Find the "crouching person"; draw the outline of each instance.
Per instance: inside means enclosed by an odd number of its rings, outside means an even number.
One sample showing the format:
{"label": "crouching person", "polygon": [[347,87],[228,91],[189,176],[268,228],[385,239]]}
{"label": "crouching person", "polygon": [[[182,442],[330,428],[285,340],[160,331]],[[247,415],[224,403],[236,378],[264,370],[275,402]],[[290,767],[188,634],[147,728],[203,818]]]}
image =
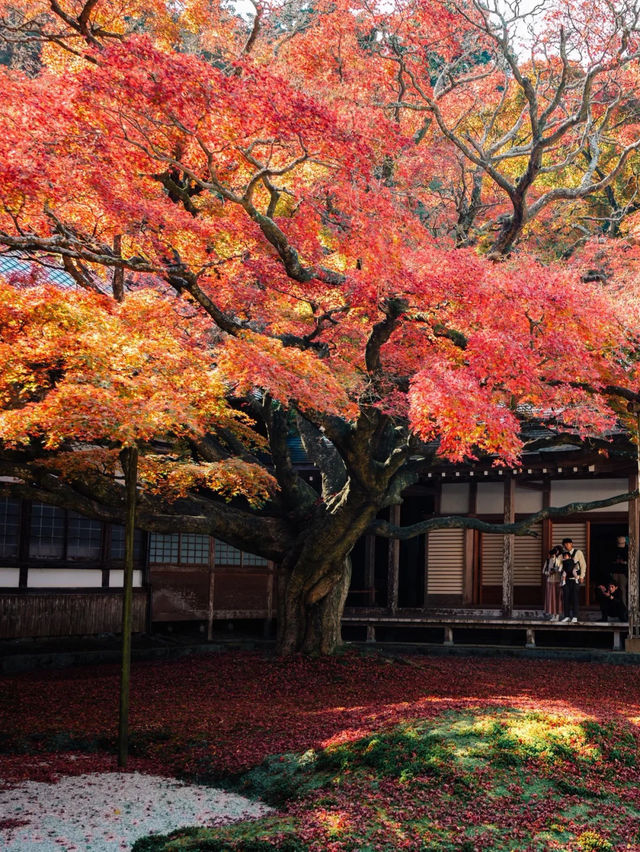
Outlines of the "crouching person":
{"label": "crouching person", "polygon": [[602,620],[606,621],[610,618],[616,618],[622,622],[627,620],[628,615],[627,608],[622,598],[622,594],[621,590],[612,580],[607,583],[596,586],[596,594],[601,610]]}

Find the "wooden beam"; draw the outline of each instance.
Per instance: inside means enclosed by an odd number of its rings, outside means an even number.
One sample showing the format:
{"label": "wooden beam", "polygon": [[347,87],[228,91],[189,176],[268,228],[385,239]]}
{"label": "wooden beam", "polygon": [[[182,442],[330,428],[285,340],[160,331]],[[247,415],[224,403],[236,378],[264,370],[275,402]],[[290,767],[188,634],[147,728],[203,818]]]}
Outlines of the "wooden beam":
{"label": "wooden beam", "polygon": [[269,637],[272,630],[274,615],[274,593],[275,571],[275,566],[271,563],[269,572],[267,576],[267,617],[264,623],[264,633],[265,639]]}
{"label": "wooden beam", "polygon": [[371,606],[375,606],[375,536],[371,535],[365,535],[365,554],[364,558],[365,564],[365,568],[364,587],[367,591],[367,605]]}
{"label": "wooden beam", "polygon": [[213,637],[214,607],[215,581],[215,574],[212,564],[209,568],[208,604],[207,633],[207,641],[212,641]]}
{"label": "wooden beam", "polygon": [[[477,539],[473,530],[469,529],[465,530],[464,549],[463,599],[463,605],[469,605],[476,602],[476,583],[475,568],[476,562],[475,545]],[[468,512],[469,516],[477,516],[477,482],[473,481],[469,486],[468,505]]]}
{"label": "wooden beam", "polygon": [[469,605],[474,603],[474,546],[475,538],[474,531],[467,528],[464,532],[464,562],[463,585],[463,605]]}
{"label": "wooden beam", "polygon": [[[629,639],[633,644],[640,643],[640,621],[639,546],[639,501],[637,497],[629,502],[629,539],[628,562],[628,598],[629,620]],[[631,477],[634,490],[637,486],[638,473]]]}
{"label": "wooden beam", "polygon": [[[514,534],[504,535],[503,564],[503,586],[502,609],[503,616],[510,617],[513,613],[513,572]],[[515,522],[515,481],[511,475],[506,475],[504,482],[504,523],[511,523]]]}
{"label": "wooden beam", "polygon": [[20,505],[19,547],[18,553],[19,565],[19,588],[26,589],[28,586],[28,569],[29,551],[31,527],[31,501],[21,500]]}
{"label": "wooden beam", "polygon": [[[400,543],[398,539],[392,539],[389,541],[388,560],[388,607],[391,613],[396,613],[398,608],[399,567]],[[400,517],[401,511],[399,505],[395,505],[390,508],[390,522],[395,525],[399,526],[401,522]]]}
{"label": "wooden beam", "polygon": [[[542,554],[543,560],[546,559],[547,554],[553,545],[552,540],[552,523],[550,518],[545,518],[542,523]],[[550,478],[545,477],[543,481],[542,500],[542,509],[548,509],[551,504],[551,483]]]}

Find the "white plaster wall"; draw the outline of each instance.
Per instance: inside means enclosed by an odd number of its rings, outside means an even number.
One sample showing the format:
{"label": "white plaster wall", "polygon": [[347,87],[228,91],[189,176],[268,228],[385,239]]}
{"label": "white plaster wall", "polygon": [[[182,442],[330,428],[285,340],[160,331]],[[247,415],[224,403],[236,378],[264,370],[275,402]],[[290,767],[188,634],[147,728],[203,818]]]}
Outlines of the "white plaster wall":
{"label": "white plaster wall", "polygon": [[515,497],[515,513],[534,513],[540,511],[543,507],[543,503],[542,482],[539,483],[539,487],[532,488],[528,488],[516,482]]}
{"label": "white plaster wall", "polygon": [[477,494],[477,514],[497,514],[502,516],[504,512],[504,484],[501,480],[500,482],[479,482]]}
{"label": "white plaster wall", "polygon": [[17,588],[19,585],[19,568],[0,568],[0,587]]}
{"label": "white plaster wall", "polygon": [[440,509],[441,514],[465,514],[469,512],[469,483],[443,483],[441,492]]}
{"label": "white plaster wall", "polygon": [[[608,498],[628,491],[628,480],[624,478],[610,479],[568,480],[551,481],[551,506],[558,507],[571,503],[591,501]],[[627,511],[629,503],[625,502],[594,510],[596,512]]]}
{"label": "white plaster wall", "polygon": [[[122,588],[124,584],[124,570],[111,570],[109,573],[109,588]],[[133,587],[142,587],[142,570],[133,571]]]}
{"label": "white plaster wall", "polygon": [[28,587],[33,588],[85,588],[102,587],[102,572],[97,570],[39,568],[30,568],[28,574]]}

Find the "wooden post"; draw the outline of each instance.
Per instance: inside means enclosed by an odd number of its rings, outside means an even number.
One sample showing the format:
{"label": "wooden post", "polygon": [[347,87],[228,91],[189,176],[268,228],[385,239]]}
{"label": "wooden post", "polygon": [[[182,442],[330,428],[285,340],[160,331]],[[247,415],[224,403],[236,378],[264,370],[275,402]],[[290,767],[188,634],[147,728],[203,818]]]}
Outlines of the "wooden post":
{"label": "wooden post", "polygon": [[208,608],[207,631],[207,641],[211,642],[213,638],[214,605],[215,581],[214,568],[210,563],[209,570]]}
{"label": "wooden post", "polygon": [[[628,650],[632,650],[631,644],[635,646],[633,650],[640,651],[640,626],[639,551],[639,499],[635,498],[629,502],[629,539],[628,562],[628,605],[629,619]],[[637,489],[639,477],[635,475],[632,490]]]}
{"label": "wooden post", "polygon": [[462,601],[463,605],[468,605],[474,603],[474,550],[475,534],[473,529],[466,529],[464,532],[464,555],[463,592]]}
{"label": "wooden post", "polygon": [[[504,617],[511,617],[513,613],[513,570],[514,534],[504,535],[503,564],[503,586],[502,613]],[[515,481],[511,475],[507,475],[504,484],[504,524],[513,523],[515,519]]]}
{"label": "wooden post", "polygon": [[[391,613],[396,614],[398,607],[399,566],[400,543],[398,539],[389,539],[388,567],[388,607]],[[400,505],[393,505],[390,510],[390,520],[391,524],[400,525]]]}
{"label": "wooden post", "polygon": [[122,655],[120,689],[118,742],[118,767],[126,768],[128,753],[128,725],[130,682],[133,583],[134,549],[138,453],[137,446],[124,448],[120,454],[120,458],[124,474],[126,497],[125,550],[122,622]]}
{"label": "wooden post", "polygon": [[365,578],[364,580],[366,592],[366,605],[371,607],[375,605],[375,536],[369,535],[365,535]]}
{"label": "wooden post", "polygon": [[[628,652],[640,652],[640,607],[639,568],[640,545],[639,538],[639,499],[635,498],[629,502],[629,539],[628,562],[628,611],[629,629],[625,647]],[[640,482],[640,405],[636,403],[629,403],[628,410],[636,414],[636,470],[632,479],[632,490],[638,489]]]}
{"label": "wooden post", "polygon": [[275,566],[270,563],[269,568],[269,572],[267,580],[267,616],[264,627],[264,634],[265,638],[269,638],[271,634],[273,622],[273,612],[274,608],[273,604],[274,598],[274,578]]}
{"label": "wooden post", "polygon": [[31,501],[22,500],[20,505],[19,548],[18,552],[19,564],[19,588],[24,589],[28,588],[28,572],[29,546],[32,505]]}

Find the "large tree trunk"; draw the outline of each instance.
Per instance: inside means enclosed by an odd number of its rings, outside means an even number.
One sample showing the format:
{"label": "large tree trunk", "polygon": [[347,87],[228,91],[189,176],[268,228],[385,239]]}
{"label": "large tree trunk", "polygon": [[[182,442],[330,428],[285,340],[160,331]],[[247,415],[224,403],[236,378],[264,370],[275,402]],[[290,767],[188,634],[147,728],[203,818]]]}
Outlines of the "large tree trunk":
{"label": "large tree trunk", "polygon": [[286,573],[279,591],[278,624],[278,652],[283,655],[298,652],[321,655],[333,653],[341,644],[341,618],[351,578],[351,563],[349,555],[332,559],[328,557],[325,564],[307,565],[298,564]]}
{"label": "large tree trunk", "polygon": [[278,652],[283,655],[299,652],[310,654],[332,654],[341,643],[341,618],[351,578],[351,550],[377,513],[377,504],[366,494],[353,488],[344,494],[339,506],[333,511],[321,507],[314,518],[299,532],[297,544],[287,555],[281,565],[281,578],[278,590]]}

